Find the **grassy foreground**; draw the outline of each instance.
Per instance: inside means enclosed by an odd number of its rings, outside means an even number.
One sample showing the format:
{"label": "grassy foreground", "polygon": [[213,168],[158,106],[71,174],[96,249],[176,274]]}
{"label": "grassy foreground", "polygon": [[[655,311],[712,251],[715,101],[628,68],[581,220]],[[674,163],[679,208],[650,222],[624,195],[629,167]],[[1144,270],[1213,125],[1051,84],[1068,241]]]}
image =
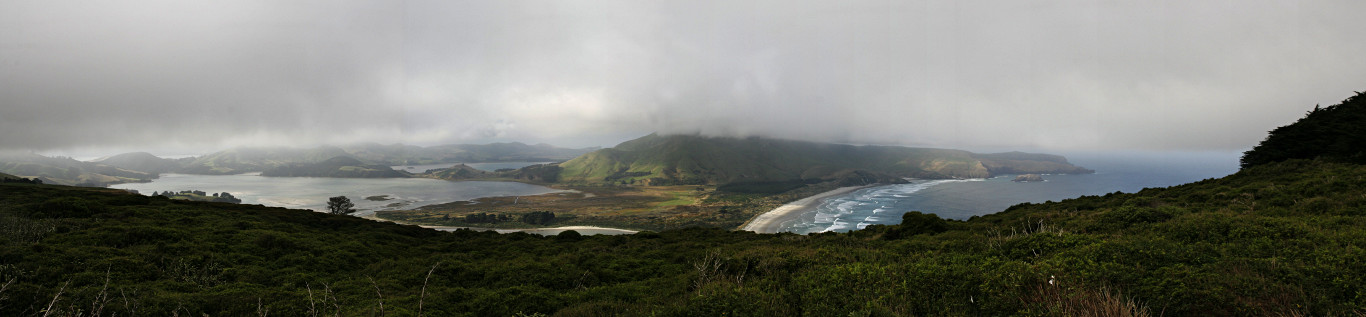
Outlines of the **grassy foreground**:
{"label": "grassy foreground", "polygon": [[0,183],[0,316],[166,315],[397,315],[507,316],[541,314],[568,316],[623,315],[698,316],[733,315],[767,316],[1014,315],[1354,315],[1366,308],[1366,166],[1318,161],[1294,160],[1251,167],[1225,178],[1136,193],[1086,197],[1055,203],[1018,205],[1000,213],[959,222],[911,212],[900,226],[877,226],[849,234],[765,235],[714,229],[690,229],[617,236],[501,234],[464,231],[450,233],[355,218],[279,208],[161,199],[102,190],[46,185]]}

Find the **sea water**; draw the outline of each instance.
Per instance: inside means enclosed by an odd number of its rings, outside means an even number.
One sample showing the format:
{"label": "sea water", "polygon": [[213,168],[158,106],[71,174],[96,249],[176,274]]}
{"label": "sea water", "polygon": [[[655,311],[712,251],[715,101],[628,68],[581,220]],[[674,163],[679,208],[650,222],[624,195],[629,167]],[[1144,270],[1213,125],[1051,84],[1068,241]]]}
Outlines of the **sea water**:
{"label": "sea water", "polygon": [[786,224],[780,231],[802,233],[858,230],[874,224],[899,224],[902,214],[911,211],[936,214],[943,218],[960,220],[1001,211],[1012,205],[1026,202],[1037,203],[1059,201],[1084,195],[1101,195],[1118,191],[1130,193],[1151,187],[1167,187],[1231,174],[1237,170],[1237,153],[1084,153],[1067,155],[1073,164],[1097,170],[1096,174],[1064,175],[1043,175],[1044,182],[1013,182],[1015,175],[1002,175],[985,179],[913,180],[909,183],[871,187],[824,199],[817,207],[801,215],[801,220]]}

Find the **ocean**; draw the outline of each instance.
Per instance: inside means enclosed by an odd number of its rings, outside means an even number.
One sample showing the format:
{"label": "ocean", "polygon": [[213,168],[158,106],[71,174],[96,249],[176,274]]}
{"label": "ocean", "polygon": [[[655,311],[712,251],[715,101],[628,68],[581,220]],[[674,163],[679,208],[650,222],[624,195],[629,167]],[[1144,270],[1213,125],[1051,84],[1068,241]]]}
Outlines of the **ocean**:
{"label": "ocean", "polygon": [[1044,182],[1013,182],[1015,175],[1001,175],[986,179],[914,180],[910,183],[870,187],[825,199],[815,208],[801,215],[801,220],[784,224],[781,231],[803,234],[817,232],[858,230],[872,224],[899,224],[903,213],[914,211],[936,214],[942,218],[962,220],[1001,211],[1010,206],[1025,202],[1038,203],[1061,200],[1086,195],[1101,195],[1118,191],[1129,193],[1152,187],[1167,187],[1212,178],[1222,177],[1237,171],[1239,153],[1078,153],[1065,155],[1073,164],[1096,170],[1095,174],[1071,175],[1044,175]]}

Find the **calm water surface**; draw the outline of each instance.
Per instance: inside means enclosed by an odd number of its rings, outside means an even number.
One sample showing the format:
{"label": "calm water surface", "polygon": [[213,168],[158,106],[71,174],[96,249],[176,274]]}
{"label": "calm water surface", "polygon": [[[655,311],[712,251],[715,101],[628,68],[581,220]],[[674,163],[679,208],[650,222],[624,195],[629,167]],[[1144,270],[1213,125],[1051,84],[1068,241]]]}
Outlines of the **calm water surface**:
{"label": "calm water surface", "polygon": [[[467,200],[483,197],[535,195],[561,191],[547,187],[513,182],[463,181],[457,182],[420,178],[391,178],[383,179],[349,178],[279,177],[265,177],[254,174],[224,175],[163,174],[160,178],[148,183],[113,184],[110,188],[133,189],[147,196],[154,191],[170,191],[197,190],[213,193],[227,192],[249,204],[324,211],[328,197],[347,196],[356,206],[358,216],[370,215],[379,210],[409,209],[427,205]],[[365,199],[368,197],[386,195],[388,200],[378,201]]]}

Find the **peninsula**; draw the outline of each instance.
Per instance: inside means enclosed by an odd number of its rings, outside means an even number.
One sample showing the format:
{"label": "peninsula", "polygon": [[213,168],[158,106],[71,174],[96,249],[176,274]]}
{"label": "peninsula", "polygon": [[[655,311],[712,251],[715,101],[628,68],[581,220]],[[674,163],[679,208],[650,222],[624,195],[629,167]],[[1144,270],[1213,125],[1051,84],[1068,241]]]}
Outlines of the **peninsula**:
{"label": "peninsula", "polygon": [[508,228],[541,227],[516,221],[490,223],[487,219],[517,219],[534,211],[555,211],[555,225],[594,225],[637,230],[664,230],[689,227],[745,228],[759,232],[775,232],[782,223],[791,221],[807,208],[814,207],[820,199],[868,185],[902,183],[908,178],[935,179],[958,178],[979,178],[1012,173],[1093,173],[1090,169],[1072,165],[1063,156],[1017,152],[981,154],[958,150],[891,146],[861,146],[752,137],[742,138],[651,134],[610,148],[593,151],[562,163],[534,165],[515,170],[481,171],[461,164],[415,176],[451,180],[492,180],[530,182],[577,192],[520,197],[496,197],[426,206],[415,210],[379,211],[377,217],[425,225]]}

